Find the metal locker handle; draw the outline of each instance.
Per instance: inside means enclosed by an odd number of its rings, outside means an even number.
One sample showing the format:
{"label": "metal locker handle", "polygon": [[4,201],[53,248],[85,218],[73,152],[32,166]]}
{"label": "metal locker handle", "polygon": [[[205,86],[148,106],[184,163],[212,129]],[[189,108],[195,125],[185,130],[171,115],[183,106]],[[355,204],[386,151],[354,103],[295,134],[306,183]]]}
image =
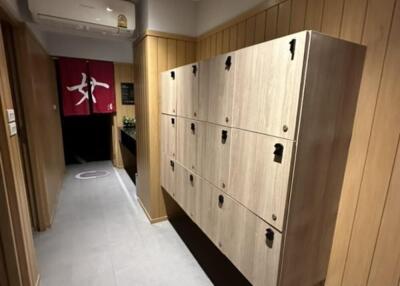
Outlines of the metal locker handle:
{"label": "metal locker handle", "polygon": [[295,53],[296,43],[296,39],[292,39],[289,43],[290,47],[289,50],[291,54],[291,60],[294,60]]}
{"label": "metal locker handle", "polygon": [[225,70],[229,71],[231,67],[232,63],[232,57],[230,56],[228,56],[225,62]]}
{"label": "metal locker handle", "polygon": [[274,232],[272,228],[268,228],[267,230],[266,228],[266,235],[265,233],[266,239],[266,243],[269,248],[272,248],[274,239]]}
{"label": "metal locker handle", "polygon": [[193,123],[191,123],[191,129],[193,134],[195,134],[195,124]]}
{"label": "metal locker handle", "polygon": [[171,118],[171,122],[174,126],[175,122],[175,118]]}
{"label": "metal locker handle", "polygon": [[283,156],[284,146],[281,144],[278,143],[274,145],[275,151],[274,149],[273,155],[274,153],[274,161],[278,163],[281,163],[283,158]]}
{"label": "metal locker handle", "polygon": [[218,198],[218,206],[221,208],[223,206],[224,202],[224,196],[223,195],[219,195]]}
{"label": "metal locker handle", "polygon": [[225,144],[228,137],[228,131],[226,130],[222,130],[221,138],[222,144]]}
{"label": "metal locker handle", "polygon": [[171,71],[171,73],[170,74],[172,79],[175,80],[175,71]]}
{"label": "metal locker handle", "polygon": [[192,185],[194,184],[194,178],[192,174],[190,174],[189,177],[189,179]]}
{"label": "metal locker handle", "polygon": [[197,73],[197,65],[193,65],[192,68],[192,72],[196,77]]}
{"label": "metal locker handle", "polygon": [[173,171],[174,171],[174,163],[171,159],[170,161],[170,165]]}

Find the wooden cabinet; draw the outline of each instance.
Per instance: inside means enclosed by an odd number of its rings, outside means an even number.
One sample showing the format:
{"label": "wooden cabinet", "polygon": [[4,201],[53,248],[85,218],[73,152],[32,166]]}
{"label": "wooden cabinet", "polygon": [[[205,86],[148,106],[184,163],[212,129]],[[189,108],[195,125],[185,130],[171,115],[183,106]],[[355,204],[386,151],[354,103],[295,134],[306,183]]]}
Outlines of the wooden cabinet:
{"label": "wooden cabinet", "polygon": [[170,158],[175,158],[176,156],[176,131],[177,119],[175,116],[171,116],[163,114],[161,114],[160,125],[160,137],[161,153]]}
{"label": "wooden cabinet", "polygon": [[[301,286],[318,285],[323,281],[327,270],[329,254],[346,164],[365,52],[362,46],[310,31],[304,31],[250,47],[177,69],[178,109],[176,131],[162,121],[162,132],[171,133],[171,139],[176,135],[176,157],[175,172],[168,171],[168,160],[162,163],[162,186],[172,189],[175,182],[175,199],[192,219],[253,285],[272,286]],[[175,101],[170,85],[166,85],[166,91],[160,94],[171,94],[167,102]],[[172,147],[166,144],[162,153],[171,153]],[[198,67],[198,79],[193,73],[193,66]],[[169,138],[167,134],[162,134],[162,138]],[[199,88],[196,96],[196,84]]]}
{"label": "wooden cabinet", "polygon": [[230,156],[231,139],[232,133],[231,128],[209,123],[205,123],[205,135],[202,143],[203,147],[202,153],[201,176],[221,189],[228,189],[229,176]]}
{"label": "wooden cabinet", "polygon": [[201,163],[202,158],[200,153],[202,149],[202,145],[204,141],[205,123],[200,121],[192,120],[187,119],[179,117],[177,120],[177,161],[186,168],[191,170],[197,173],[200,171]]}
{"label": "wooden cabinet", "polygon": [[177,114],[183,117],[197,119],[199,114],[199,64],[194,63],[189,65],[183,66],[176,69],[177,95]]}
{"label": "wooden cabinet", "polygon": [[176,172],[176,187],[175,198],[178,203],[187,214],[187,215],[193,219],[196,217],[196,210],[197,198],[200,186],[200,178],[196,175],[185,168],[179,164],[176,164],[175,168]]}
{"label": "wooden cabinet", "polygon": [[234,77],[236,66],[235,53],[231,53],[227,54],[221,55],[207,61],[200,62],[200,97],[202,101],[207,103],[208,106],[207,111],[207,121],[213,123],[230,126],[232,122],[232,107],[234,84]]}
{"label": "wooden cabinet", "polygon": [[160,169],[161,175],[161,186],[173,197],[175,197],[175,161],[163,154],[161,157],[161,171]]}
{"label": "wooden cabinet", "polygon": [[160,107],[161,113],[173,115],[176,115],[177,102],[176,83],[176,70],[171,70],[161,73],[160,84]]}
{"label": "wooden cabinet", "polygon": [[[299,33],[297,34],[288,36],[240,50],[235,54],[236,66],[234,79],[235,85],[233,100],[233,126],[239,128],[263,133],[290,139],[294,139],[296,132],[297,120],[301,94],[301,88],[305,50],[307,47],[307,33]],[[289,50],[293,47],[293,53]]]}
{"label": "wooden cabinet", "polygon": [[294,142],[289,140],[279,138],[237,129],[232,129],[230,161],[235,163],[231,165],[229,186],[227,193],[269,223],[280,230],[283,230],[283,225],[286,206],[289,190],[291,165],[292,163]]}

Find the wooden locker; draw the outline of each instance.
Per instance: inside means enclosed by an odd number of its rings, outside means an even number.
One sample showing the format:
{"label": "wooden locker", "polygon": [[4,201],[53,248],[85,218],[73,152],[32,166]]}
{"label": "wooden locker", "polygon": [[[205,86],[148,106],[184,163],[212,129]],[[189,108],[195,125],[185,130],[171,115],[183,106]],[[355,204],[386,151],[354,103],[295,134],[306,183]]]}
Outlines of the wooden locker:
{"label": "wooden locker", "polygon": [[175,161],[168,157],[164,154],[162,154],[161,157],[161,171],[160,169],[161,175],[161,186],[173,197],[175,197]]}
{"label": "wooden locker", "polygon": [[231,126],[232,122],[232,107],[234,84],[234,75],[236,67],[235,58],[235,53],[230,53],[221,55],[209,60],[201,62],[200,67],[200,99],[208,104],[207,113],[207,121],[212,123]]}
{"label": "wooden locker", "polygon": [[199,174],[201,163],[201,155],[202,145],[204,141],[205,123],[203,122],[178,117],[177,122],[177,161],[185,167]]}
{"label": "wooden locker", "polygon": [[176,132],[177,118],[174,116],[170,116],[165,114],[161,114],[160,125],[160,135],[161,149],[161,153],[170,158],[176,158]]}
{"label": "wooden locker", "polygon": [[173,115],[176,115],[177,102],[176,101],[176,71],[174,70],[170,70],[165,72],[161,73],[160,80],[160,97],[161,105],[160,107],[161,113]]}
{"label": "wooden locker", "polygon": [[177,115],[188,118],[197,119],[198,115],[199,101],[199,64],[195,63],[183,66],[176,69],[177,79]]}
{"label": "wooden locker", "polygon": [[231,128],[214,124],[206,123],[205,134],[202,153],[201,176],[219,188],[224,190],[228,189],[229,179],[230,154],[231,138],[232,135]]}
{"label": "wooden locker", "polygon": [[283,231],[284,216],[289,189],[292,155],[294,143],[289,140],[269,136],[257,133],[232,128],[230,161],[235,163],[231,164],[229,179],[230,177],[229,187],[227,192],[246,207],[278,229]]}
{"label": "wooden locker", "polygon": [[190,217],[194,220],[196,216],[196,199],[198,195],[198,191],[200,187],[200,177],[191,172],[179,164],[175,164],[176,180],[176,189],[175,196],[176,200],[181,207],[187,214]]}
{"label": "wooden locker", "polygon": [[270,135],[291,139],[295,138],[301,90],[302,76],[304,59],[308,41],[307,33],[298,33],[296,34],[263,43],[247,48],[238,51],[235,56],[236,66],[234,79],[235,85],[233,100],[233,127],[259,132]]}
{"label": "wooden locker", "polygon": [[282,235],[276,230],[225,194],[221,191],[219,194],[219,206],[222,210],[221,214],[220,235],[218,244],[222,251],[251,283],[256,286],[258,285],[263,286],[268,285],[277,286]]}
{"label": "wooden locker", "polygon": [[215,245],[218,246],[220,231],[221,227],[222,209],[218,207],[219,203],[218,197],[221,193],[218,189],[202,178],[200,182],[200,190],[198,193],[196,204],[196,216],[195,220],[198,225],[202,230]]}

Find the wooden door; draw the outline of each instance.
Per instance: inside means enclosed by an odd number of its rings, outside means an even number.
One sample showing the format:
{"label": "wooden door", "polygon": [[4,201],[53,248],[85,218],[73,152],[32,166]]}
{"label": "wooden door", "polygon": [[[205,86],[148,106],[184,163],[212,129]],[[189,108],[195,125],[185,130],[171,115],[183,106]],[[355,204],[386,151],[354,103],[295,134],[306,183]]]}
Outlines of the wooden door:
{"label": "wooden door", "polygon": [[221,193],[218,189],[204,179],[201,179],[200,186],[200,190],[197,197],[196,204],[196,216],[195,220],[198,225],[202,230],[215,245],[218,246],[220,230],[221,228],[222,209],[218,205],[219,203],[218,198]]}
{"label": "wooden door", "polygon": [[177,161],[182,164],[186,168],[198,173],[200,169],[202,159],[201,157],[201,153],[205,129],[205,123],[203,122],[181,118],[179,117],[177,120]]}
{"label": "wooden door", "polygon": [[221,193],[222,197],[220,207],[222,210],[220,242],[220,247],[222,251],[253,285],[274,286],[277,284],[282,235],[281,234],[251,212],[236,202],[228,196]]}
{"label": "wooden door", "polygon": [[200,177],[191,172],[179,164],[175,164],[176,180],[176,189],[175,196],[176,200],[181,207],[192,220],[195,221],[196,213],[196,199],[198,195],[198,191],[200,186]]}
{"label": "wooden door", "polygon": [[173,197],[175,197],[175,161],[173,160],[169,157],[162,153],[161,158],[161,171],[160,169],[161,177],[161,186]]}
{"label": "wooden door", "polygon": [[294,143],[290,140],[282,139],[261,134],[232,128],[230,161],[232,162],[229,176],[230,180],[227,192],[233,197],[256,214],[271,224],[279,230],[283,230],[284,217],[290,178],[292,156],[292,152]]}
{"label": "wooden door", "polygon": [[233,126],[243,129],[255,131],[275,136],[291,139],[295,138],[301,90],[303,65],[307,43],[307,32],[303,32],[270,41],[238,51],[236,55],[235,84],[233,104]]}
{"label": "wooden door", "polygon": [[228,188],[229,178],[231,135],[231,128],[213,124],[207,123],[205,130],[205,138],[203,142],[203,149],[202,156],[203,160],[201,166],[201,176],[219,188],[224,190]]}
{"label": "wooden door", "polygon": [[163,114],[161,114],[160,127],[160,135],[161,149],[161,153],[168,157],[169,158],[173,158],[173,160],[176,156],[176,130],[177,120],[175,116],[171,116]]}
{"label": "wooden door", "polygon": [[207,111],[207,121],[218,124],[230,126],[232,122],[232,107],[234,84],[234,75],[236,67],[235,53],[229,53],[227,54],[221,55],[201,63],[200,68],[200,100],[207,103],[208,106]]}
{"label": "wooden door", "polygon": [[177,115],[188,118],[197,119],[198,114],[199,100],[199,65],[196,63],[187,65],[180,67],[176,69],[177,99]]}
{"label": "wooden door", "polygon": [[165,72],[161,73],[160,84],[160,100],[161,104],[160,109],[161,109],[161,113],[173,115],[176,115],[176,104],[177,106],[176,99],[176,71],[174,70],[170,70]]}

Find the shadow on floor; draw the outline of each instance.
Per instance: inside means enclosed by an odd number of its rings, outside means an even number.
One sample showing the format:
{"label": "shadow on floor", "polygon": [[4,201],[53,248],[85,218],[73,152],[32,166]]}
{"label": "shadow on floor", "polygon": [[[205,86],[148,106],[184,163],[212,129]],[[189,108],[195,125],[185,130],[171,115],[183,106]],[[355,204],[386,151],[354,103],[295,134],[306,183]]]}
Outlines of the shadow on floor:
{"label": "shadow on floor", "polygon": [[[208,238],[192,220],[180,210],[178,215],[176,209],[175,210],[175,214],[169,220],[172,225],[209,278],[214,285],[219,286],[221,285],[240,286],[252,285],[247,280],[226,257]],[[179,208],[176,204],[175,208]]]}

